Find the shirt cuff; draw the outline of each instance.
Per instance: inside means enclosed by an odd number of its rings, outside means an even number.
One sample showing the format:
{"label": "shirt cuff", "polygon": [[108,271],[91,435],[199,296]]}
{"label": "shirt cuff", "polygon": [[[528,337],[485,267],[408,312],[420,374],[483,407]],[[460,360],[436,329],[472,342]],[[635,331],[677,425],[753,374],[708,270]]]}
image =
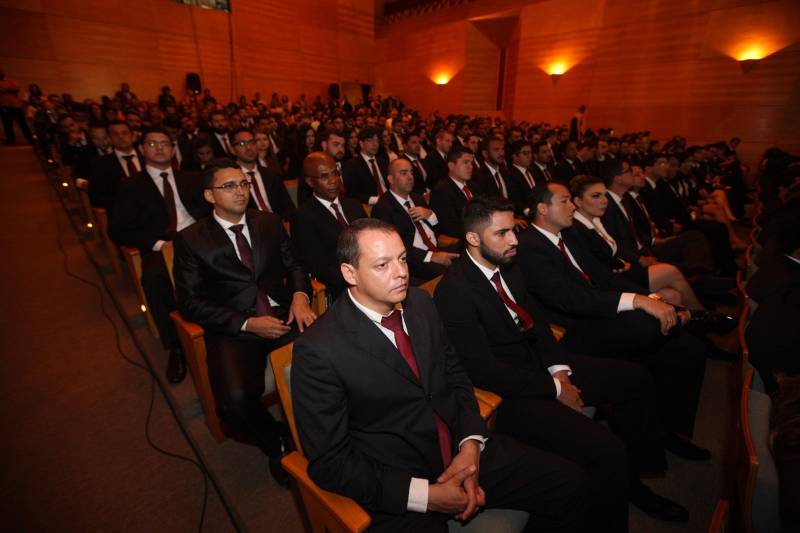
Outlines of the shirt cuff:
{"label": "shirt cuff", "polygon": [[432,214],[426,219],[425,220],[432,226],[434,226],[438,224],[438,219],[436,214],[432,211]]}
{"label": "shirt cuff", "polygon": [[429,483],[427,479],[411,477],[408,494],[407,506],[407,510],[413,512],[423,513],[427,512],[429,487]]}
{"label": "shirt cuff", "polygon": [[423,261],[424,263],[428,263],[431,261],[432,253],[434,253],[430,251],[428,252],[427,252]]}
{"label": "shirt cuff", "polygon": [[635,293],[622,293],[619,301],[617,309],[617,313],[625,312],[634,310],[633,302],[636,295]]}
{"label": "shirt cuff", "polygon": [[296,291],[293,293],[293,297],[296,294],[301,294],[305,297],[309,304],[310,306],[311,302],[311,301],[307,293],[303,291]]}
{"label": "shirt cuff", "polygon": [[525,216],[529,216],[530,212],[530,208],[525,208],[523,209],[523,213]]}
{"label": "shirt cuff", "polygon": [[161,240],[157,240],[154,244],[152,248],[152,251],[159,252],[162,248],[165,243],[165,241]]}
{"label": "shirt cuff", "polygon": [[486,441],[489,439],[480,435],[469,435],[460,441],[458,446],[459,450],[465,442],[469,440],[476,440],[479,444],[480,449],[481,453],[484,450]]}
{"label": "shirt cuff", "polygon": [[370,196],[368,200],[368,205],[370,205],[372,206],[376,204],[379,199],[379,196]]}
{"label": "shirt cuff", "polygon": [[561,393],[561,385],[560,380],[554,377],[552,378],[553,380],[555,385],[556,393],[555,398],[559,397]]}
{"label": "shirt cuff", "polygon": [[247,320],[245,320],[240,329],[240,332],[245,332],[247,331],[246,327],[249,319]]}

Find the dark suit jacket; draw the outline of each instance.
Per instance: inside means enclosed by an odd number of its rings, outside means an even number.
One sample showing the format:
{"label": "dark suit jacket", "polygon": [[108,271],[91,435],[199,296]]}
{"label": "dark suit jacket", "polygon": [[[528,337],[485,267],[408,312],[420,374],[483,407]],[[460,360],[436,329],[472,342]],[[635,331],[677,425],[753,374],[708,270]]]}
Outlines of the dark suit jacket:
{"label": "dark suit jacket", "polygon": [[[119,182],[117,195],[109,225],[109,235],[116,244],[136,247],[143,253],[149,252],[158,240],[172,241],[176,234],[168,231],[169,218],[163,197],[147,171],[143,170],[134,176],[124,178]],[[204,200],[201,180],[198,175],[175,171],[174,176],[177,187],[176,193],[189,213],[195,220],[199,220],[210,214],[210,205]]]}
{"label": "dark suit jacket", "polygon": [[[535,181],[538,184],[545,183],[549,181],[547,177],[543,171],[534,163],[533,163],[530,168]],[[548,172],[550,175],[551,179],[555,179],[555,176],[552,170],[548,167]]]}
{"label": "dark suit jacket", "polygon": [[[311,275],[326,285],[333,294],[338,294],[345,286],[340,270],[336,254],[337,240],[342,229],[334,215],[313,196],[307,199],[294,213],[290,219],[291,239],[299,260]],[[356,200],[349,198],[339,198],[344,216],[349,223],[367,216],[361,204]]]}
{"label": "dark suit jacket", "polygon": [[[421,194],[425,193],[426,189],[426,177],[419,170],[412,161],[412,168],[414,176],[414,187],[413,192]],[[425,171],[424,160],[418,158],[417,160],[416,160],[422,170]],[[405,159],[411,162],[411,160],[406,153],[400,156],[400,158]]]}
{"label": "dark suit jacket", "polygon": [[635,229],[640,241],[647,246],[652,246],[654,242],[654,237],[653,230],[648,219],[649,209],[647,213],[643,210],[636,200],[628,192],[623,198],[623,202],[628,211],[632,216]]}
{"label": "dark suit jacket", "polygon": [[[116,154],[114,151],[99,158],[94,161],[89,184],[89,195],[92,206],[104,208],[108,210],[113,208],[119,181],[126,177],[125,171],[120,163]],[[140,168],[144,169],[144,161],[137,155]]]}
{"label": "dark suit jacket", "polygon": [[510,199],[515,204],[515,213],[519,216],[523,215],[523,211],[528,207],[528,199],[532,189],[529,185],[525,175],[513,164],[508,167],[506,173]]}
{"label": "dark suit jacket", "polygon": [[426,157],[423,161],[428,177],[427,178],[426,186],[431,190],[441,181],[445,179],[449,176],[449,169],[446,161],[435,148],[428,151]]}
{"label": "dark suit jacket", "polygon": [[[228,153],[222,143],[218,140],[216,135],[214,131],[211,131],[208,136],[208,139],[213,152],[215,158],[231,158],[231,154]],[[230,143],[230,136],[229,141]]]}
{"label": "dark suit jacket", "polygon": [[633,263],[638,263],[638,259],[642,254],[637,245],[637,237],[632,230],[628,220],[612,197],[607,192],[608,206],[604,214],[601,218],[603,225],[611,236],[618,243],[618,256],[627,261]]}
{"label": "dark suit jacket", "polygon": [[439,221],[438,228],[439,232],[454,238],[462,239],[464,234],[461,213],[467,201],[466,197],[456,184],[448,177],[444,178],[432,189],[430,205],[433,210],[436,214]]}
{"label": "dark suit jacket", "polygon": [[288,308],[294,292],[301,291],[312,297],[309,278],[302,266],[294,259],[288,235],[278,215],[252,210],[246,212],[246,222],[250,234],[255,274],[240,261],[231,240],[212,215],[178,233],[174,242],[175,252],[174,274],[177,300],[182,317],[201,324],[207,331],[237,336],[247,318],[254,316],[258,290],[266,294],[283,307]]}
{"label": "dark suit jacket", "polygon": [[674,220],[679,223],[685,228],[690,227],[692,223],[690,212],[678,195],[670,186],[667,182],[661,180],[657,183],[655,191],[660,205],[659,212],[663,213],[664,216]]}
{"label": "dark suit jacket", "polygon": [[445,334],[443,326],[431,298],[421,289],[409,288],[403,314],[421,376],[418,380],[392,343],[353,303],[348,295],[343,295],[294,344],[291,384],[296,423],[304,451],[309,460],[308,474],[321,488],[351,497],[370,513],[405,514],[411,477],[434,480],[443,470],[434,411],[450,429],[454,449],[465,436],[486,434],[485,425],[480,417],[472,386]]}
{"label": "dark suit jacket", "polygon": [[504,398],[519,397],[555,397],[556,389],[547,367],[558,364],[569,365],[570,356],[556,343],[543,311],[527,292],[523,275],[518,266],[501,267],[501,274],[515,301],[533,317],[534,327],[523,334],[512,318],[494,286],[475,265],[465,252],[451,266],[436,289],[435,300],[447,332],[465,369],[476,386],[495,392]]}
{"label": "dark suit jacket", "polygon": [[[477,171],[473,172],[470,182],[470,188],[475,194],[479,194],[491,197],[501,197],[501,192],[498,188],[496,181],[491,172],[487,167],[486,164],[481,164]],[[502,167],[499,171],[501,177],[506,185],[506,190],[508,190],[507,178],[502,175]]]}
{"label": "dark suit jacket", "polygon": [[[371,196],[380,196],[383,192],[378,190],[370,167],[361,155],[346,161],[342,165],[342,171],[345,189],[345,193],[348,197],[358,199],[362,204],[367,204]],[[385,159],[375,156],[375,162],[381,174],[384,187],[388,190],[387,171],[388,173],[388,164]]]}
{"label": "dark suit jacket", "polygon": [[556,166],[555,173],[555,180],[567,185],[573,177],[579,174],[577,164],[578,163],[577,159],[570,164],[566,159],[560,158]]}
{"label": "dark suit jacket", "polygon": [[583,245],[578,236],[567,230],[561,232],[565,244],[583,271],[591,277],[591,283],[587,282],[571,264],[563,256],[557,247],[532,225],[519,234],[518,263],[525,276],[528,291],[545,306],[552,321],[569,329],[570,325],[585,317],[609,318],[616,316],[621,291],[604,288],[606,281],[601,274],[605,270]]}
{"label": "dark suit jacket", "polygon": [[[270,205],[275,213],[285,220],[289,219],[296,209],[296,207],[291,199],[281,176],[275,171],[270,168],[258,165],[258,170],[260,174],[266,190],[266,195]],[[259,209],[253,194],[253,189],[251,186],[250,197],[248,207],[252,209]],[[263,189],[260,193],[264,194]]]}
{"label": "dark suit jacket", "polygon": [[[374,206],[372,211],[371,216],[393,225],[398,231],[406,247],[408,264],[411,275],[417,278],[430,279],[426,268],[429,264],[424,263],[424,259],[428,252],[413,246],[416,228],[411,218],[406,210],[391,193],[385,193]],[[421,194],[411,193],[411,198],[415,206],[429,207]],[[436,233],[436,226],[431,226],[428,222],[423,220],[420,224],[427,225]],[[432,241],[436,244],[435,236]]]}
{"label": "dark suit jacket", "polygon": [[[601,285],[606,289],[614,289],[629,292],[649,292],[649,276],[647,270],[642,268],[638,263],[630,263],[630,270],[623,272],[613,272],[624,267],[624,263],[618,256],[614,255],[611,248],[601,236],[594,230],[588,228],[576,220],[571,228],[564,232],[580,241],[582,246],[597,260],[597,268],[591,267],[593,271],[592,279],[593,283]],[[599,270],[601,264],[603,269]]]}

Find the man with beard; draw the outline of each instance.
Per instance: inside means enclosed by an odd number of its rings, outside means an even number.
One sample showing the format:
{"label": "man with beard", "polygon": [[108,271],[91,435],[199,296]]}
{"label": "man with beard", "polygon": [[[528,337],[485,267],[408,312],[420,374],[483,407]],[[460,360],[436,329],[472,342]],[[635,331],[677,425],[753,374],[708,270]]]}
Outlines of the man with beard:
{"label": "man with beard", "polygon": [[209,116],[211,131],[209,138],[210,144],[214,153],[214,158],[229,158],[233,156],[233,149],[228,134],[228,121],[224,111],[216,110],[211,112]]}
{"label": "man with beard", "polygon": [[[657,495],[639,481],[638,472],[664,471],[666,465],[654,415],[653,378],[643,366],[628,362],[572,355],[554,340],[542,306],[527,293],[524,276],[514,261],[518,242],[514,231],[513,204],[507,201],[478,196],[466,204],[463,214],[466,251],[453,264],[437,287],[435,299],[447,332],[468,374],[475,385],[495,392],[504,398],[497,416],[496,432],[508,434],[528,444],[561,456],[584,470],[592,481],[595,509],[592,515],[600,531],[627,531],[629,500],[652,516],[669,521],[687,521],[688,513],[683,507]],[[591,405],[612,404],[609,426],[617,435],[582,414],[584,402]]]}

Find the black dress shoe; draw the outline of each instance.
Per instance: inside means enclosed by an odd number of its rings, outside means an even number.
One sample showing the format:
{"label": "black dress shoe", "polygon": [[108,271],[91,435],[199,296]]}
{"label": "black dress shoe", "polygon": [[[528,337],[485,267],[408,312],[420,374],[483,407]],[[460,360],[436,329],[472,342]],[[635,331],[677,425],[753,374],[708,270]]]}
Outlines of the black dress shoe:
{"label": "black dress shoe", "polygon": [[281,458],[294,450],[294,446],[290,430],[285,424],[277,423],[276,428],[278,435],[278,447],[269,457],[269,470],[274,480],[280,485],[289,488],[290,476],[283,468],[281,464]]}
{"label": "black dress shoe", "polygon": [[635,506],[647,514],[657,519],[672,522],[686,522],[690,519],[688,510],[679,504],[655,493],[641,482],[636,486],[631,488],[630,502]]}
{"label": "black dress shoe", "polygon": [[729,332],[737,326],[737,322],[736,318],[716,311],[706,310],[695,310],[691,312],[691,319],[687,327],[690,332],[699,334],[710,333],[718,333],[723,334]]}
{"label": "black dress shoe", "polygon": [[681,458],[694,461],[707,461],[711,459],[711,452],[704,448],[697,446],[689,440],[676,434],[672,433],[667,436],[664,441],[664,448]]}
{"label": "black dress shoe", "polygon": [[275,457],[269,456],[269,470],[273,478],[279,486],[289,487],[290,483],[290,475],[283,468],[281,464],[281,457]]}
{"label": "black dress shoe", "polygon": [[173,346],[170,350],[169,358],[166,371],[167,380],[171,383],[176,384],[181,382],[185,378],[187,371],[187,365],[185,357],[180,347],[181,346]]}

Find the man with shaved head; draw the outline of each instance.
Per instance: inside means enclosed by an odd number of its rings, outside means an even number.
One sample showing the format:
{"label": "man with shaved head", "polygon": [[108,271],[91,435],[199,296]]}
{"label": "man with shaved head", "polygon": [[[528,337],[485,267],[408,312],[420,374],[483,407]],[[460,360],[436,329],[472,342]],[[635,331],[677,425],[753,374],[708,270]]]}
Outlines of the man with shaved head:
{"label": "man with shaved head", "polygon": [[408,254],[407,258],[412,284],[424,282],[443,274],[457,254],[449,253],[438,248],[435,228],[439,222],[436,215],[428,206],[421,194],[413,192],[415,181],[414,170],[411,162],[406,159],[398,158],[390,163],[388,170],[389,191],[382,196],[372,210],[372,216],[396,227],[405,245]]}
{"label": "man with shaved head", "polygon": [[336,257],[337,240],[341,231],[356,219],[368,217],[358,200],[340,196],[341,173],[337,168],[336,161],[326,152],[312,152],[304,158],[303,167],[304,182],[312,189],[312,194],[304,201],[291,218],[291,238],[300,260],[310,274],[326,285],[330,297],[336,297],[345,286]]}

